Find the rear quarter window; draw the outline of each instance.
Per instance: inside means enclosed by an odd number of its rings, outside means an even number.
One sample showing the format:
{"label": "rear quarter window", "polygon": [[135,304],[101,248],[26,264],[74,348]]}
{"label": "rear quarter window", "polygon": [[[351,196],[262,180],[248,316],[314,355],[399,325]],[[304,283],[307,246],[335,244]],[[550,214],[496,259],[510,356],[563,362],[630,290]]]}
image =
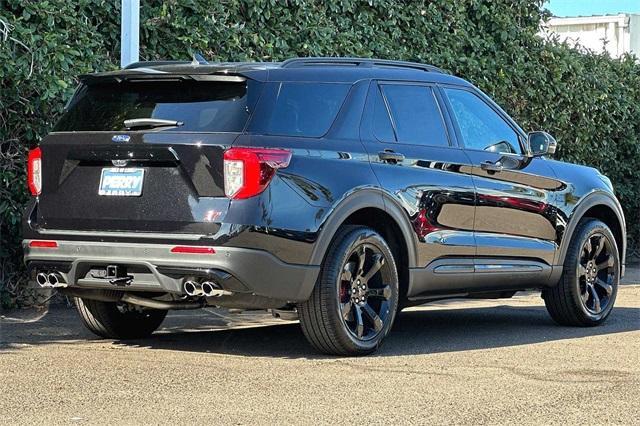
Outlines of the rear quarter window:
{"label": "rear quarter window", "polygon": [[351,84],[332,83],[282,82],[284,83],[270,83],[268,89],[266,89],[268,101],[260,109],[260,114],[254,121],[249,130],[254,133],[285,136],[320,137],[327,133],[344,102]]}

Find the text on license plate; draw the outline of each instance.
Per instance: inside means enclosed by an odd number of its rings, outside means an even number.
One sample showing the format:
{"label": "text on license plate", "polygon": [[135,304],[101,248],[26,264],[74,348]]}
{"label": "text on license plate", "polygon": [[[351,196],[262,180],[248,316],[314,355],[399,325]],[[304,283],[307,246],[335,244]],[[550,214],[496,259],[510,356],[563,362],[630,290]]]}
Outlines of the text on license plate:
{"label": "text on license plate", "polygon": [[103,168],[101,174],[99,189],[98,194],[106,196],[141,196],[144,177],[144,169],[140,168]]}

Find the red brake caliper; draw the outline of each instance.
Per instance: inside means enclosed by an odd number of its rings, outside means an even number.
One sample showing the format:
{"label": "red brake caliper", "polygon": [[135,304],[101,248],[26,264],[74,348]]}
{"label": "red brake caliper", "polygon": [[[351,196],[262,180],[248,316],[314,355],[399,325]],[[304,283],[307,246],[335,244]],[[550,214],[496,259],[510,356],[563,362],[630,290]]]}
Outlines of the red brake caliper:
{"label": "red brake caliper", "polygon": [[350,289],[349,283],[345,281],[341,281],[340,293],[340,297],[341,303],[347,303],[350,297],[349,291]]}

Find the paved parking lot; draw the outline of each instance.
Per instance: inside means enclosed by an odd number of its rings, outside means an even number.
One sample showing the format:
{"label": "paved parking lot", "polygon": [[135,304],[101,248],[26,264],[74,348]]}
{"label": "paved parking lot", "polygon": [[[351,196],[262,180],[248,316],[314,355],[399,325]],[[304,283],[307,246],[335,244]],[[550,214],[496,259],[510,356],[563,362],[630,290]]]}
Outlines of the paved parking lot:
{"label": "paved parking lot", "polygon": [[614,314],[604,326],[584,329],[559,327],[552,323],[538,294],[527,294],[508,300],[484,301],[456,301],[415,308],[401,314],[391,335],[377,354],[363,358],[341,358],[318,356],[310,350],[297,324],[275,320],[264,314],[230,314],[219,310],[171,313],[160,332],[148,339],[131,342],[98,340],[83,329],[73,309],[55,308],[38,317],[34,312],[5,313],[0,332],[0,423],[207,423],[212,424],[355,423],[392,424],[417,423],[541,423],[640,424],[640,285],[622,286]]}

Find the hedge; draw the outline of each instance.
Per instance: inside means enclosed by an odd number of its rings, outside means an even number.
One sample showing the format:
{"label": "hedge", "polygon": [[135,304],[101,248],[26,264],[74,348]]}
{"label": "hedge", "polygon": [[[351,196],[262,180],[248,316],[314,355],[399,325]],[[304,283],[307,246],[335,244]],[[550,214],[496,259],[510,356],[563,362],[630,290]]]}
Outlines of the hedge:
{"label": "hedge", "polygon": [[[586,54],[554,40],[543,40],[537,36],[541,20],[549,16],[542,8],[542,0],[321,1],[231,0],[152,0],[141,2],[141,56],[145,59],[188,59],[194,50],[213,61],[257,60],[272,61],[297,56],[357,56],[400,59],[431,63],[472,81],[495,99],[526,129],[546,129],[556,136],[560,145],[558,159],[596,166],[611,178],[625,210],[630,231],[637,236],[640,222],[640,65],[631,56],[617,60],[601,54]],[[21,262],[19,221],[26,199],[24,169],[25,150],[44,136],[54,123],[75,86],[78,74],[117,68],[119,55],[119,0],[44,0],[38,1],[0,0],[0,288],[5,288],[5,302],[14,301],[26,279]]]}

